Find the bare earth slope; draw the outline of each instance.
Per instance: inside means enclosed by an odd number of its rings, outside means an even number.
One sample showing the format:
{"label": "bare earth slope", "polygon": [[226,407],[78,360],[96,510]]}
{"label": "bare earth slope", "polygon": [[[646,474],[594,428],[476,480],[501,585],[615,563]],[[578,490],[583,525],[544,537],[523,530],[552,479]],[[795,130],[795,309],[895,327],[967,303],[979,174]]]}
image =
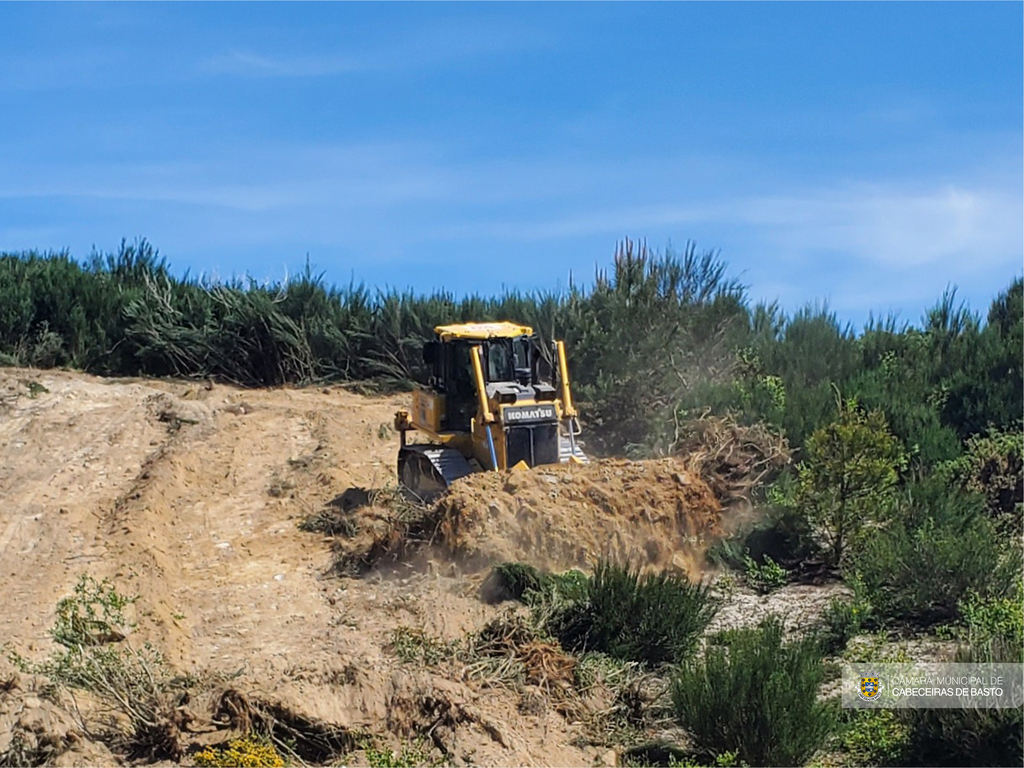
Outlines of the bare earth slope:
{"label": "bare earth slope", "polygon": [[[122,593],[138,594],[136,639],[154,642],[177,672],[232,677],[231,685],[250,697],[337,727],[406,743],[429,731],[434,746],[454,765],[596,765],[610,762],[605,748],[583,746],[581,712],[550,699],[547,706],[526,705],[551,689],[515,690],[429,663],[409,664],[394,647],[397,629],[449,642],[479,631],[504,610],[481,603],[477,590],[488,565],[499,560],[523,560],[551,570],[590,566],[600,556],[627,558],[641,565],[697,573],[704,548],[719,532],[721,510],[706,486],[671,460],[647,462],[605,461],[589,466],[477,475],[458,482],[443,502],[435,542],[415,559],[358,579],[331,577],[332,543],[323,536],[298,530],[298,522],[354,489],[376,489],[392,484],[397,441],[389,423],[406,398],[357,396],[343,388],[245,390],[199,382],[104,379],[70,372],[0,369],[0,584],[5,600],[0,616],[0,643],[35,661],[48,655],[55,605],[84,574],[110,578]],[[36,692],[36,682],[9,678],[10,665],[0,657],[0,755],[10,748],[15,731],[39,742],[43,722],[54,722],[54,764],[103,762],[101,747],[84,743]]]}
{"label": "bare earth slope", "polygon": [[454,759],[494,765],[591,764],[595,755],[570,747],[572,724],[553,712],[522,716],[512,698],[403,666],[386,650],[395,629],[404,625],[449,640],[481,628],[498,610],[479,602],[474,589],[452,577],[410,570],[406,578],[344,580],[323,577],[332,562],[329,544],[321,537],[297,530],[297,521],[351,487],[376,488],[392,481],[396,441],[388,426],[401,399],[361,397],[339,388],[317,389],[241,390],[219,385],[140,380],[110,380],[64,372],[0,369],[0,583],[6,602],[0,614],[0,639],[31,659],[47,654],[56,601],[69,593],[81,574],[111,578],[122,592],[137,594],[138,638],[152,640],[181,672],[243,673],[236,686],[337,726],[406,738],[430,724],[421,702],[443,700],[459,724],[447,745]]}
{"label": "bare earth slope", "polygon": [[232,664],[282,666],[288,653],[313,633],[329,630],[324,584],[317,578],[326,565],[327,552],[314,538],[297,530],[295,519],[336,489],[387,480],[394,447],[376,434],[395,408],[387,399],[368,400],[340,390],[237,391],[226,387],[156,382],[104,380],[75,374],[0,370],[0,496],[6,504],[0,519],[0,571],[8,606],[0,616],[0,632],[24,652],[45,645],[55,599],[68,593],[81,572],[109,577],[138,595],[146,629],[175,660],[199,666]]}

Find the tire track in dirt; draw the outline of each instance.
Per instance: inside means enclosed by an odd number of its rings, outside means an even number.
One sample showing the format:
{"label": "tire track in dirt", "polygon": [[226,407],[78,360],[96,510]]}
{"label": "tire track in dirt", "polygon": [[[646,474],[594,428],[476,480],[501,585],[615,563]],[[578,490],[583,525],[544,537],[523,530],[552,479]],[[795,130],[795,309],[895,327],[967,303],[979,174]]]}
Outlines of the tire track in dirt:
{"label": "tire track in dirt", "polygon": [[[354,404],[332,408],[329,400],[326,414],[301,407],[311,398],[322,407],[327,397],[309,392],[284,392],[245,392],[245,408],[221,409],[199,424],[185,426],[140,476],[142,481],[128,493],[111,518],[109,546],[113,560],[134,564],[115,575],[139,595],[148,638],[167,651],[172,662],[185,668],[231,670],[242,668],[279,672],[293,664],[295,648],[315,649],[320,657],[335,655],[331,634],[333,612],[325,598],[331,587],[319,579],[329,564],[329,552],[321,541],[297,530],[298,519],[323,505],[352,482],[353,461],[340,462],[333,445],[344,451],[362,439],[352,434],[361,421],[351,419]],[[382,471],[394,447],[380,440],[376,446],[363,446],[363,464],[378,449],[377,472]],[[374,407],[360,399],[357,407],[363,421]],[[394,409],[391,404],[381,403],[382,415]],[[337,392],[332,399],[344,401],[348,396]]]}
{"label": "tire track in dirt", "polygon": [[[174,661],[197,665],[252,662],[262,656],[286,658],[288,648],[307,646],[311,619],[324,614],[321,574],[328,564],[329,549],[321,540],[296,530],[297,519],[353,484],[383,484],[390,474],[395,445],[377,434],[396,408],[394,400],[362,398],[339,389],[249,391],[186,382],[105,380],[78,374],[2,369],[0,379],[5,408],[0,417],[0,496],[7,504],[0,514],[0,582],[11,605],[0,618],[0,633],[22,652],[46,648],[55,602],[70,591],[80,573],[113,578],[121,590],[138,594],[139,634],[158,643]],[[46,389],[33,399],[23,379]],[[275,482],[282,483],[276,497],[269,494]]]}
{"label": "tire track in dirt", "polygon": [[[106,549],[101,513],[116,501],[165,432],[148,414],[142,402],[148,393],[141,385],[110,387],[97,380],[82,380],[72,374],[7,370],[0,372],[0,390],[16,393],[0,420],[0,497],[5,501],[2,513],[3,546],[0,550],[0,583],[7,599],[0,625],[0,634],[25,649],[48,644],[47,631],[57,599],[71,590],[79,572],[88,568],[103,576]],[[25,381],[37,386],[33,397]]]}

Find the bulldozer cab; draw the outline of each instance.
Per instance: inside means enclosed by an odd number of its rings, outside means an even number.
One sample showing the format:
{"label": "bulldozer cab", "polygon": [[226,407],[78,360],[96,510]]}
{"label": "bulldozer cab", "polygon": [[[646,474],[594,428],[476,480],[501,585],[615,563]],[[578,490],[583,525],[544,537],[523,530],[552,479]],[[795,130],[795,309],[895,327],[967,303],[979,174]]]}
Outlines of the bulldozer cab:
{"label": "bulldozer cab", "polygon": [[429,342],[424,347],[424,359],[429,371],[428,387],[445,397],[445,416],[442,426],[449,431],[468,431],[478,402],[470,348],[476,346],[480,347],[482,370],[487,389],[511,395],[527,394],[536,395],[538,390],[554,394],[554,387],[541,380],[546,370],[537,335],[483,339],[443,338]]}

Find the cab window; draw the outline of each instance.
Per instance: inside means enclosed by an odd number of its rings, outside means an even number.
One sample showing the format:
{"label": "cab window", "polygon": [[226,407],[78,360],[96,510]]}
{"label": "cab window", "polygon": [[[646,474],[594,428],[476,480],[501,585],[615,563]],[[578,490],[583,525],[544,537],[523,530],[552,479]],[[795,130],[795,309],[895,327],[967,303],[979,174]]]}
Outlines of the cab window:
{"label": "cab window", "polygon": [[489,382],[497,382],[508,381],[512,379],[511,372],[510,347],[507,343],[493,342],[489,345],[487,352],[487,378]]}

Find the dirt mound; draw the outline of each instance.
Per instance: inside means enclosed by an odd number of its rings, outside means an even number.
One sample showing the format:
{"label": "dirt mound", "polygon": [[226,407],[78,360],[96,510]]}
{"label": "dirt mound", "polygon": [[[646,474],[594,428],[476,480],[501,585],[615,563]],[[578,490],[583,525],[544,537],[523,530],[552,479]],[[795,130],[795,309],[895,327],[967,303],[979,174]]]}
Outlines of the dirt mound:
{"label": "dirt mound", "polygon": [[538,470],[477,474],[456,482],[441,502],[437,539],[466,567],[485,567],[500,561],[523,561],[549,571],[591,567],[599,557],[631,561],[645,567],[672,569],[697,576],[705,549],[720,533],[722,509],[707,486],[673,459],[650,461],[604,460],[589,465],[551,467]]}

